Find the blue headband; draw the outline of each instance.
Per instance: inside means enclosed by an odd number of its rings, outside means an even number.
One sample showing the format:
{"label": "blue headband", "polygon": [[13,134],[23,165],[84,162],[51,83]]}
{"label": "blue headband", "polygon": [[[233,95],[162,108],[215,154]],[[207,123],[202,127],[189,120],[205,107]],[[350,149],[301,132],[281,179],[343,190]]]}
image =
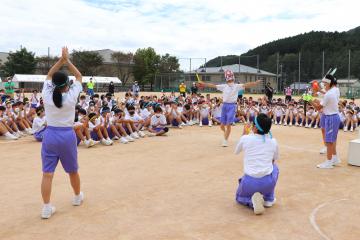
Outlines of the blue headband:
{"label": "blue headband", "polygon": [[[264,131],[259,124],[257,120],[257,117],[255,117],[254,122],[257,129],[262,132],[265,133]],[[270,130],[269,133],[268,132],[270,139],[272,138],[272,134]],[[263,137],[264,143],[265,141],[265,135],[264,133]]]}

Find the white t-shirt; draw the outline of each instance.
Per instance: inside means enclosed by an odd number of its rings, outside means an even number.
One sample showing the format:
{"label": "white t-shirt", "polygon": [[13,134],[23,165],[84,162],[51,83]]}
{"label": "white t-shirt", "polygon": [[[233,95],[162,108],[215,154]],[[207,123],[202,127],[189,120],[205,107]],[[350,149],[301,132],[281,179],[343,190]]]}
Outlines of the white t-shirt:
{"label": "white t-shirt", "polygon": [[235,154],[238,154],[242,151],[244,151],[244,172],[248,175],[256,178],[260,178],[267,175],[271,174],[273,170],[273,160],[277,160],[279,158],[277,141],[273,138],[272,140],[267,134],[265,137],[265,142],[263,135],[254,134],[246,135],[241,137],[237,145],[235,150]]}
{"label": "white t-shirt", "polygon": [[70,87],[68,92],[62,94],[62,101],[63,105],[62,108],[57,108],[54,104],[52,97],[54,89],[54,87],[51,80],[45,80],[42,92],[43,99],[45,110],[45,114],[47,118],[47,122],[49,126],[60,127],[73,127],[74,121],[75,112],[75,108],[77,101],[79,95],[82,90],[82,86],[79,81],[75,81]]}
{"label": "white t-shirt", "polygon": [[129,115],[131,114],[126,114],[125,116],[125,120],[139,121],[143,120],[142,117],[141,117],[135,112],[133,116]]}
{"label": "white t-shirt", "polygon": [[223,102],[226,103],[236,103],[237,101],[238,95],[238,91],[245,88],[244,87],[243,84],[239,84],[229,83],[231,84],[226,84],[216,85],[217,90],[222,91],[223,93]]}
{"label": "white t-shirt", "polygon": [[89,130],[92,131],[93,131],[93,129],[101,124],[101,122],[99,118],[98,118],[95,120],[95,124],[93,124],[90,120],[89,123]]}
{"label": "white t-shirt", "polygon": [[335,87],[332,88],[326,92],[323,99],[322,98],[321,104],[323,107],[323,113],[326,115],[330,115],[337,114],[338,112],[339,94],[339,92],[337,88]]}
{"label": "white t-shirt", "polygon": [[207,118],[210,112],[210,108],[208,107],[204,107],[206,108],[201,107],[200,109],[200,113],[202,117],[203,118]]}
{"label": "white t-shirt", "polygon": [[221,105],[219,106],[215,106],[213,109],[213,116],[216,118],[220,118],[222,113],[222,107]]}
{"label": "white t-shirt", "polygon": [[159,125],[159,124],[164,125],[168,124],[167,123],[166,118],[162,113],[159,118],[155,115],[154,114],[151,118],[151,126],[155,127]]}
{"label": "white t-shirt", "polygon": [[34,132],[38,132],[45,128],[46,119],[45,115],[43,118],[41,118],[37,116],[36,116],[33,121],[32,128],[32,129]]}

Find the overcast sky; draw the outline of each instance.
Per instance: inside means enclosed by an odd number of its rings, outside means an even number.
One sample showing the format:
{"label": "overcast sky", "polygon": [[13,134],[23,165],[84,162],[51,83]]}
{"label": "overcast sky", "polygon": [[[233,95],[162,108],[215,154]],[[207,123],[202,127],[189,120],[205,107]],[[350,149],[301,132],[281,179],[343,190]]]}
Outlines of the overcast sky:
{"label": "overcast sky", "polygon": [[[274,40],[314,30],[335,31],[346,31],[360,25],[359,9],[360,3],[355,0],[346,1],[342,0],[254,0],[250,1],[236,0],[125,0],[51,0],[46,1],[34,0],[0,0],[0,51],[5,52],[17,50],[21,44],[38,55],[46,54],[49,46],[53,55],[58,55],[61,46],[66,45],[71,49],[97,50],[109,48],[115,50],[134,51],[138,48],[153,46],[160,54],[169,53],[178,57],[211,58],[221,55],[236,54],[243,53],[252,48]],[[182,66],[186,68],[188,60],[181,60]],[[194,65],[204,61],[199,59],[194,61]]]}

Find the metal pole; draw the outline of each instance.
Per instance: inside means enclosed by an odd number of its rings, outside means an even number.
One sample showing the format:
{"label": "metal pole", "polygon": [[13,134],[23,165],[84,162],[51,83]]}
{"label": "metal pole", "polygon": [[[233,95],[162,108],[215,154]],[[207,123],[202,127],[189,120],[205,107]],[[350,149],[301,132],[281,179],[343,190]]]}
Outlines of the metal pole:
{"label": "metal pole", "polygon": [[349,90],[350,90],[349,87],[350,89],[350,84],[351,70],[351,51],[349,48],[349,52],[348,57],[349,57],[348,64],[348,93],[350,93]]}
{"label": "metal pole", "polygon": [[280,83],[281,86],[279,87],[282,87],[282,88],[280,88],[280,91],[283,89],[283,83],[282,68],[283,66],[284,65],[280,64],[280,71],[281,81],[280,79],[281,85]]}
{"label": "metal pole", "polygon": [[239,56],[239,82],[240,84],[240,79],[241,73],[240,75],[241,71],[241,53]]}
{"label": "metal pole", "polygon": [[324,75],[324,69],[325,65],[324,67],[325,61],[325,54],[323,50],[322,55],[322,78]]}
{"label": "metal pole", "polygon": [[300,81],[301,75],[301,52],[299,52],[299,69],[298,84],[299,82],[298,89],[298,94],[300,94],[300,85],[301,79]]}
{"label": "metal pole", "polygon": [[279,86],[279,74],[278,76],[279,68],[279,53],[277,53],[277,70],[276,77],[277,87],[277,91],[280,91]]}
{"label": "metal pole", "polygon": [[221,70],[223,65],[222,59],[222,56],[220,56],[221,64]]}
{"label": "metal pole", "polygon": [[191,67],[192,61],[191,57],[190,60],[190,73],[189,77],[190,79],[189,80],[191,81],[191,69],[192,65]]}
{"label": "metal pole", "polygon": [[206,73],[207,75],[206,68],[206,58],[204,58],[205,64],[204,62],[205,75],[205,82],[207,80],[206,75],[207,77]]}
{"label": "metal pole", "polygon": [[257,56],[257,68],[258,74],[260,72],[259,67],[259,53]]}
{"label": "metal pole", "polygon": [[47,67],[49,72],[50,68],[50,47],[48,47],[48,66]]}

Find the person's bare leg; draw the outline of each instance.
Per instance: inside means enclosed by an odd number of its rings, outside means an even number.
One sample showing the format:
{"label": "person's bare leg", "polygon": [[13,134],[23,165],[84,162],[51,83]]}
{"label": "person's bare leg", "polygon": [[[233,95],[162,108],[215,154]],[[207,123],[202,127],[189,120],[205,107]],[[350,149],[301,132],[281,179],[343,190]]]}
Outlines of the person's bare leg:
{"label": "person's bare leg", "polygon": [[79,195],[80,193],[80,177],[78,173],[79,172],[74,172],[76,173],[69,173],[70,182],[73,189],[75,195]]}
{"label": "person's bare leg", "polygon": [[229,136],[231,132],[231,125],[226,125],[226,129],[224,134],[225,140],[228,140]]}
{"label": "person's bare leg", "polygon": [[41,192],[44,204],[48,204],[50,201],[51,192],[52,186],[53,173],[43,173],[42,181],[41,186]]}

